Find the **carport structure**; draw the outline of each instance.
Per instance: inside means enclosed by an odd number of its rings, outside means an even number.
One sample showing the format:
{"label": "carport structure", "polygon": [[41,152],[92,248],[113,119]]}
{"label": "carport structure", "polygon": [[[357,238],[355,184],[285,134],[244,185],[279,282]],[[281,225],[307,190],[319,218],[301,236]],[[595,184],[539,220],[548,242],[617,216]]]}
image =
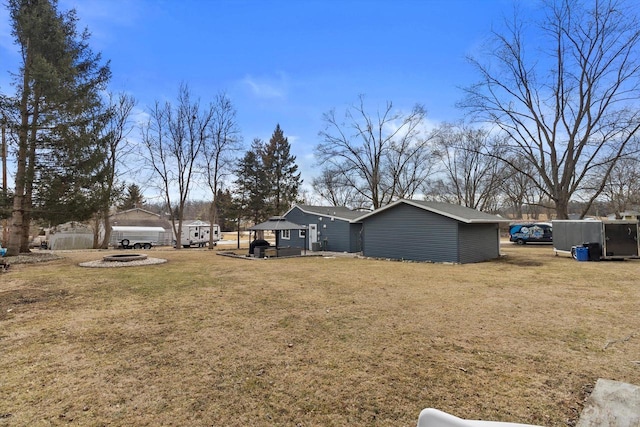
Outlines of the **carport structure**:
{"label": "carport structure", "polygon": [[[276,239],[275,247],[257,246],[259,247],[250,246],[250,252],[252,248],[254,252],[249,254],[258,257],[276,257],[301,255],[301,248],[288,246],[284,247],[280,244],[283,239],[283,234],[287,233],[290,234],[292,230],[297,231],[304,236],[306,241],[306,234],[307,226],[293,223],[281,216],[275,216],[264,222],[253,226],[248,229],[251,231],[275,231]],[[306,244],[304,252],[306,253]]]}

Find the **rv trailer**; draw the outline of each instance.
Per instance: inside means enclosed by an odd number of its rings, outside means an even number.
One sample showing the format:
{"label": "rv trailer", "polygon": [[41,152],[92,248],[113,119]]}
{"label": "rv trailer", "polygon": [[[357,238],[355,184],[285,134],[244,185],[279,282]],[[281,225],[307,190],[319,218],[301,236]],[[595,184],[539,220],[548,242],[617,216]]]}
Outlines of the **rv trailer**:
{"label": "rv trailer", "polygon": [[[197,220],[191,223],[183,223],[181,234],[180,243],[184,248],[197,247],[203,247],[207,246],[210,240],[211,225],[209,223]],[[218,224],[213,224],[213,243],[215,246],[220,239],[220,230]]]}

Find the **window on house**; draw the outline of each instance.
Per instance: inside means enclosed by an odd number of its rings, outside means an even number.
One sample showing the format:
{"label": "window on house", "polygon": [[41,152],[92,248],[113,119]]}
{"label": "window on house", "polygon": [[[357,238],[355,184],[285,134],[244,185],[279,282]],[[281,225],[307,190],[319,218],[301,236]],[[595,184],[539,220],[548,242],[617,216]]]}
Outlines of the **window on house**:
{"label": "window on house", "polygon": [[281,238],[284,239],[289,240],[290,238],[290,230],[281,230]]}
{"label": "window on house", "polygon": [[305,238],[306,234],[306,230],[299,230],[299,238]]}

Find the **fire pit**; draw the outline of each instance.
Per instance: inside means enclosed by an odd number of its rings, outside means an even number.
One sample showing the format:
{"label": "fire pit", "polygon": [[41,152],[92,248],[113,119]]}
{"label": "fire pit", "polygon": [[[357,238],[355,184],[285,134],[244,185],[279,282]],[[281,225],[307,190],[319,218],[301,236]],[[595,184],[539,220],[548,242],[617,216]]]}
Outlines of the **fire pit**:
{"label": "fire pit", "polygon": [[113,255],[103,256],[103,261],[108,262],[123,262],[142,261],[147,259],[147,254],[117,254]]}
{"label": "fire pit", "polygon": [[114,254],[103,256],[103,258],[98,260],[80,263],[79,266],[84,267],[107,267],[111,268],[144,266],[149,265],[159,264],[167,262],[167,260],[158,258],[149,257],[145,254]]}

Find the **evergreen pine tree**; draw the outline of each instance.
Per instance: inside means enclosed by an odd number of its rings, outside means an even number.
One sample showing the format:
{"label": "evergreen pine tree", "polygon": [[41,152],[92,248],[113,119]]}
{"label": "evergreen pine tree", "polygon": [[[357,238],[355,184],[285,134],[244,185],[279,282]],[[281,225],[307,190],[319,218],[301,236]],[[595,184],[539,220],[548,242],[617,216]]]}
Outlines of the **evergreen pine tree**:
{"label": "evergreen pine tree", "polygon": [[[77,18],[74,11],[58,13],[56,0],[8,0],[13,37],[21,49],[22,61],[19,71],[15,75],[16,96],[9,100],[18,137],[14,196],[8,252],[11,256],[28,250],[28,227],[34,213],[52,222],[87,218],[97,205],[89,190],[95,180],[102,178],[100,167],[104,149],[104,140],[99,136],[106,121],[106,112],[102,105],[100,93],[110,78],[109,65],[102,65],[100,55],[94,55],[88,45],[89,32],[78,33],[76,29]],[[34,203],[40,210],[33,211]]]}
{"label": "evergreen pine tree", "polygon": [[233,196],[229,189],[223,190],[219,189],[216,197],[218,213],[218,224],[220,227],[221,231],[226,231],[234,229],[233,221],[237,219],[237,213],[233,201]]}
{"label": "evergreen pine tree", "polygon": [[266,205],[266,200],[269,193],[269,189],[261,156],[263,145],[261,139],[254,139],[251,147],[239,161],[236,173],[237,178],[235,182],[236,189],[235,193],[237,204],[243,213],[240,217],[246,219],[252,220],[256,224],[268,219],[269,212],[265,209]]}
{"label": "evergreen pine tree", "polygon": [[262,150],[262,161],[268,185],[269,186],[267,199],[269,206],[269,213],[272,215],[282,215],[298,198],[299,192],[299,188],[302,182],[300,178],[301,175],[295,162],[296,158],[290,152],[291,147],[278,123],[269,142]]}
{"label": "evergreen pine tree", "polygon": [[119,211],[131,210],[129,209],[140,208],[145,203],[141,188],[137,184],[133,183],[126,186],[126,193],[123,199],[118,206]]}

